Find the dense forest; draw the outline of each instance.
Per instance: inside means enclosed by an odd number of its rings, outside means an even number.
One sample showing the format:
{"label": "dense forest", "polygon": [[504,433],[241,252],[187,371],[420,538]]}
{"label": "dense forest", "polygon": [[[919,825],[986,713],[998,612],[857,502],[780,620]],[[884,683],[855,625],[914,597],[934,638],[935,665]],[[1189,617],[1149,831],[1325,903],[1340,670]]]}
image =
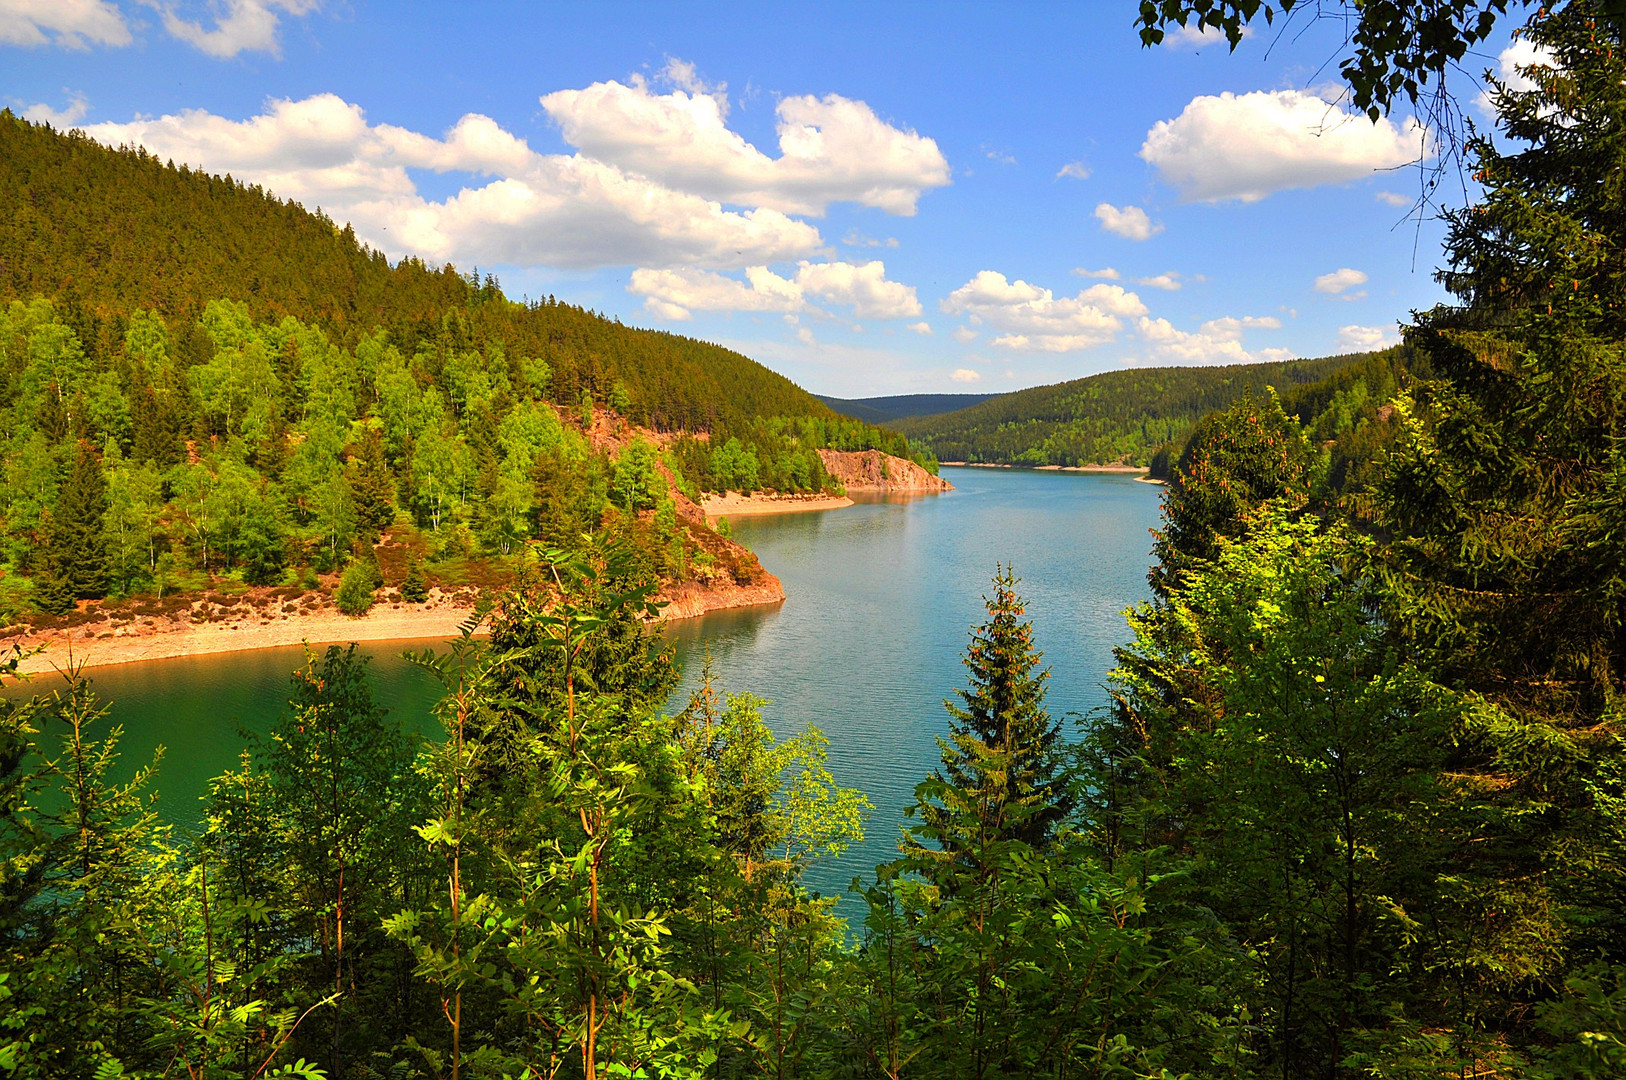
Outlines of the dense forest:
{"label": "dense forest", "polygon": [[1199,417],[1270,385],[1282,390],[1319,381],[1362,357],[1338,357],[1247,365],[1122,370],[1006,394],[951,413],[887,420],[887,425],[928,448],[942,461],[1019,465],[1151,464],[1160,451],[1177,453]]}
{"label": "dense forest", "polygon": [[[213,582],[308,587],[347,567],[356,607],[383,581],[373,549],[383,535],[412,551],[431,582],[469,559],[504,560],[524,541],[558,542],[604,526],[627,532],[660,575],[677,580],[710,570],[704,523],[678,520],[672,496],[732,488],[790,492],[834,489],[816,449],[883,449],[936,466],[898,435],[837,415],[789,381],[740,355],[683,337],[630,328],[552,299],[516,304],[493,281],[404,260],[394,266],[322,217],[233,181],[166,165],[138,150],[117,151],[0,113],[0,393],[8,419],[0,448],[0,617],[69,611],[79,600],[201,588]],[[658,436],[594,441],[592,427],[607,413],[619,431],[629,420]]]}
{"label": "dense forest", "polygon": [[1590,2],[1537,13],[1525,32],[1556,61],[1493,98],[1508,147],[1481,136],[1469,145],[1484,194],[1451,218],[1442,279],[1454,298],[1408,327],[1405,365],[1378,358],[1294,405],[1262,388],[1201,419],[1172,467],[1148,602],[1132,610],[1107,708],[1071,732],[1045,708],[1047,678],[1014,573],[997,567],[949,709],[940,768],[920,782],[898,858],[855,884],[851,922],[800,884],[807,865],[857,837],[866,804],[829,773],[818,729],[778,742],[761,721],[759,699],[704,682],[676,717],[660,708],[676,682],[669,655],[643,623],[653,585],[622,537],[601,534],[581,549],[526,547],[525,570],[492,610],[492,635],[417,658],[442,684],[442,737],[415,745],[375,703],[362,661],[333,648],[291,676],[285,719],[211,788],[203,827],[189,834],[158,825],[149,806],[150,770],[116,782],[117,736],[86,678],[0,705],[0,1069],[15,1077],[466,1077],[1325,1078],[1604,1080],[1626,1074],[1626,624],[1626,474],[1617,427],[1625,411],[1626,39]]}

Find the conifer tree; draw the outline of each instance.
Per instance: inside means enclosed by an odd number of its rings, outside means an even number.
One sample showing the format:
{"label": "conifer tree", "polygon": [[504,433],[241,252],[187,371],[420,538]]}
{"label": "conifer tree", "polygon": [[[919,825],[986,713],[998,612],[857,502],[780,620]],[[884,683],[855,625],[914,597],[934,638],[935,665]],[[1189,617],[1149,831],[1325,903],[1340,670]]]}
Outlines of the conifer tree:
{"label": "conifer tree", "polygon": [[[1622,308],[1626,243],[1626,126],[1626,55],[1621,24],[1596,3],[1573,3],[1534,18],[1524,33],[1545,58],[1526,70],[1533,88],[1500,87],[1493,96],[1508,143],[1477,139],[1470,146],[1485,193],[1479,203],[1451,215],[1444,283],[1461,301],[1423,315],[1409,337],[1438,375],[1399,401],[1404,430],[1379,494],[1382,523],[1394,536],[1384,566],[1387,608],[1408,646],[1442,681],[1482,695],[1497,706],[1496,722],[1463,734],[1452,765],[1481,792],[1481,812],[1523,824],[1503,832],[1504,842],[1463,860],[1462,872],[1483,873],[1497,933],[1545,979],[1561,981],[1566,946],[1536,957],[1517,941],[1573,942],[1579,956],[1598,946],[1616,961],[1626,960],[1626,904],[1618,884],[1626,867],[1599,846],[1622,828],[1618,801],[1601,781],[1626,755],[1614,719],[1626,680],[1626,545],[1626,458],[1619,433],[1626,414],[1626,316]],[[1521,998],[1525,990],[1499,979],[1501,992]]]}
{"label": "conifer tree", "polygon": [[395,493],[394,478],[386,460],[382,435],[376,427],[368,427],[364,436],[353,450],[348,464],[347,477],[359,524],[365,534],[375,538],[392,524],[395,512]]}
{"label": "conifer tree", "polygon": [[106,595],[109,565],[103,526],[108,504],[106,486],[99,462],[88,444],[82,443],[59,494],[46,534],[41,560],[43,573],[38,595],[41,608],[59,614],[71,609],[75,600],[98,598]]}
{"label": "conifer tree", "polygon": [[424,603],[428,598],[425,579],[420,561],[416,553],[409,556],[405,575],[401,588],[401,596],[407,603]]}
{"label": "conifer tree", "polygon": [[[1007,567],[996,570],[993,596],[985,600],[989,619],[974,630],[963,661],[968,671],[968,687],[957,691],[959,703],[944,701],[951,718],[949,738],[941,742],[943,766],[936,778],[948,789],[970,799],[983,841],[1017,840],[1035,847],[1042,846],[1072,803],[1065,790],[1064,766],[1058,744],[1060,726],[1043,707],[1048,670],[1037,670],[1043,654],[1034,647],[1031,623],[1023,619],[1025,603],[1015,590],[1018,580]],[[952,807],[927,801],[921,804],[920,815],[950,853],[970,842]]]}
{"label": "conifer tree", "polygon": [[1182,570],[1217,557],[1221,538],[1237,538],[1244,530],[1247,513],[1266,500],[1286,498],[1301,502],[1309,494],[1311,447],[1284,412],[1274,391],[1268,389],[1262,400],[1249,393],[1229,408],[1211,414],[1198,423],[1170,478],[1165,500],[1163,528],[1157,533],[1155,552],[1159,561],[1149,578],[1160,594],[1172,588]]}

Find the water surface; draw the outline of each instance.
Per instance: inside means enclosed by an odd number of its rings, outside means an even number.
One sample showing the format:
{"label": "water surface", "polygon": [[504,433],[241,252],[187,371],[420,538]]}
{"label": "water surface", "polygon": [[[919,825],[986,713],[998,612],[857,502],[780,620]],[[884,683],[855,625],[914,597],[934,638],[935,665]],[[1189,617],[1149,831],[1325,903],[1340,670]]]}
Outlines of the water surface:
{"label": "water surface", "polygon": [[788,598],[778,610],[718,614],[675,625],[685,672],[680,697],[698,681],[701,653],[709,649],[717,676],[726,689],[747,690],[773,701],[764,715],[782,735],[816,723],[830,739],[830,769],[839,782],[861,788],[876,807],[863,845],[811,875],[815,886],[832,893],[895,855],[903,808],[940,758],[936,739],[948,730],[943,700],[966,682],[961,657],[973,626],[987,617],[983,602],[998,562],[1015,569],[1050,677],[1048,703],[1053,716],[1086,715],[1104,705],[1113,648],[1127,636],[1122,610],[1147,596],[1146,576],[1162,488],[1126,476],[944,467],[956,491],[904,500],[864,502],[841,510],[737,519],[733,533],[782,579]]}
{"label": "water surface", "polygon": [[[771,699],[764,715],[781,736],[817,723],[830,739],[830,768],[840,783],[861,788],[876,806],[864,844],[813,872],[811,884],[830,894],[894,856],[903,808],[938,760],[937,737],[947,730],[942,700],[965,682],[960,658],[998,562],[1015,568],[1051,678],[1048,702],[1053,715],[1086,714],[1103,705],[1113,648],[1126,637],[1121,610],[1145,596],[1151,529],[1157,522],[1160,489],[1124,476],[945,468],[957,490],[942,495],[866,502],[838,510],[735,520],[734,531],[783,582],[788,598],[782,606],[721,613],[673,625],[685,679],[671,706],[679,709],[698,680],[701,655],[709,650],[721,686]],[[197,821],[208,779],[234,766],[248,732],[266,733],[284,707],[289,673],[303,662],[301,647],[143,662],[91,671],[97,692],[113,703],[112,719],[124,726],[124,764],[130,768],[166,748],[157,783],[160,813],[181,825]],[[401,649],[434,643],[382,642],[360,646],[370,656],[377,697],[410,730],[430,735],[440,730],[430,714],[436,685],[400,658]]]}

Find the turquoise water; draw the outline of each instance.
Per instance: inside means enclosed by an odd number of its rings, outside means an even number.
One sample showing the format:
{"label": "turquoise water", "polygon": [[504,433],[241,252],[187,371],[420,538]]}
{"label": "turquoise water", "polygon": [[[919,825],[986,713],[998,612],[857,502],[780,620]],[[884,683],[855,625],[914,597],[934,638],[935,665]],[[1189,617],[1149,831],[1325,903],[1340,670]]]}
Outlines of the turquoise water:
{"label": "turquoise water", "polygon": [[[830,768],[840,783],[861,788],[875,805],[864,844],[814,870],[810,883],[830,894],[894,856],[903,807],[938,760],[936,738],[947,729],[942,700],[964,681],[959,659],[998,561],[1014,566],[1052,676],[1048,701],[1053,715],[1086,714],[1106,703],[1104,684],[1115,646],[1126,637],[1121,610],[1145,596],[1152,528],[1157,524],[1160,488],[1120,476],[952,468],[943,470],[957,490],[942,495],[867,503],[834,511],[738,519],[733,530],[784,583],[788,598],[781,607],[722,613],[673,625],[685,679],[672,705],[678,709],[698,679],[701,655],[708,649],[721,686],[772,700],[764,715],[782,736],[816,723],[830,738]],[[146,662],[92,671],[96,691],[113,704],[112,719],[124,726],[125,763],[132,767],[163,745],[158,812],[179,824],[196,820],[207,779],[233,766],[245,743],[243,733],[268,731],[285,701],[288,673],[303,661],[300,647]],[[378,697],[409,729],[432,734],[433,683],[398,657],[407,642],[367,644]]]}

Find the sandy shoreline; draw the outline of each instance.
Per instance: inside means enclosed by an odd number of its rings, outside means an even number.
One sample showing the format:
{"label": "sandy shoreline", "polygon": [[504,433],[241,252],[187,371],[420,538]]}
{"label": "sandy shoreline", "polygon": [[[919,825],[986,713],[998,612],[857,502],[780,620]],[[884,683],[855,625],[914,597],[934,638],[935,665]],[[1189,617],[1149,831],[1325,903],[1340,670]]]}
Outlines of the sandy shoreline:
{"label": "sandy shoreline", "polygon": [[853,505],[853,500],[844,496],[816,495],[743,495],[732,491],[722,495],[709,495],[704,498],[702,507],[708,521],[719,517],[748,516],[805,512],[837,509]]}
{"label": "sandy shoreline", "polygon": [[[331,607],[316,610],[267,614],[248,607],[228,610],[209,621],[197,622],[181,618],[140,616],[121,621],[110,619],[0,639],[0,647],[43,648],[20,664],[22,673],[44,673],[73,664],[93,668],[155,660],[288,646],[400,640],[453,640],[473,613],[472,595],[467,591],[446,595],[432,589],[429,603],[378,602],[365,616],[347,617]],[[697,617],[715,611],[783,602],[783,588],[775,575],[765,574],[756,584],[704,587],[689,581],[679,586],[661,615],[664,621]]]}
{"label": "sandy shoreline", "polygon": [[114,625],[104,621],[6,639],[2,644],[45,649],[22,662],[21,671],[38,673],[66,667],[70,658],[75,665],[98,667],[186,656],[251,650],[307,643],[312,645],[404,639],[454,639],[472,612],[472,606],[436,595],[428,604],[378,603],[363,617],[350,617],[331,610],[263,618],[251,611],[215,622],[194,622],[170,618],[140,617]]}

